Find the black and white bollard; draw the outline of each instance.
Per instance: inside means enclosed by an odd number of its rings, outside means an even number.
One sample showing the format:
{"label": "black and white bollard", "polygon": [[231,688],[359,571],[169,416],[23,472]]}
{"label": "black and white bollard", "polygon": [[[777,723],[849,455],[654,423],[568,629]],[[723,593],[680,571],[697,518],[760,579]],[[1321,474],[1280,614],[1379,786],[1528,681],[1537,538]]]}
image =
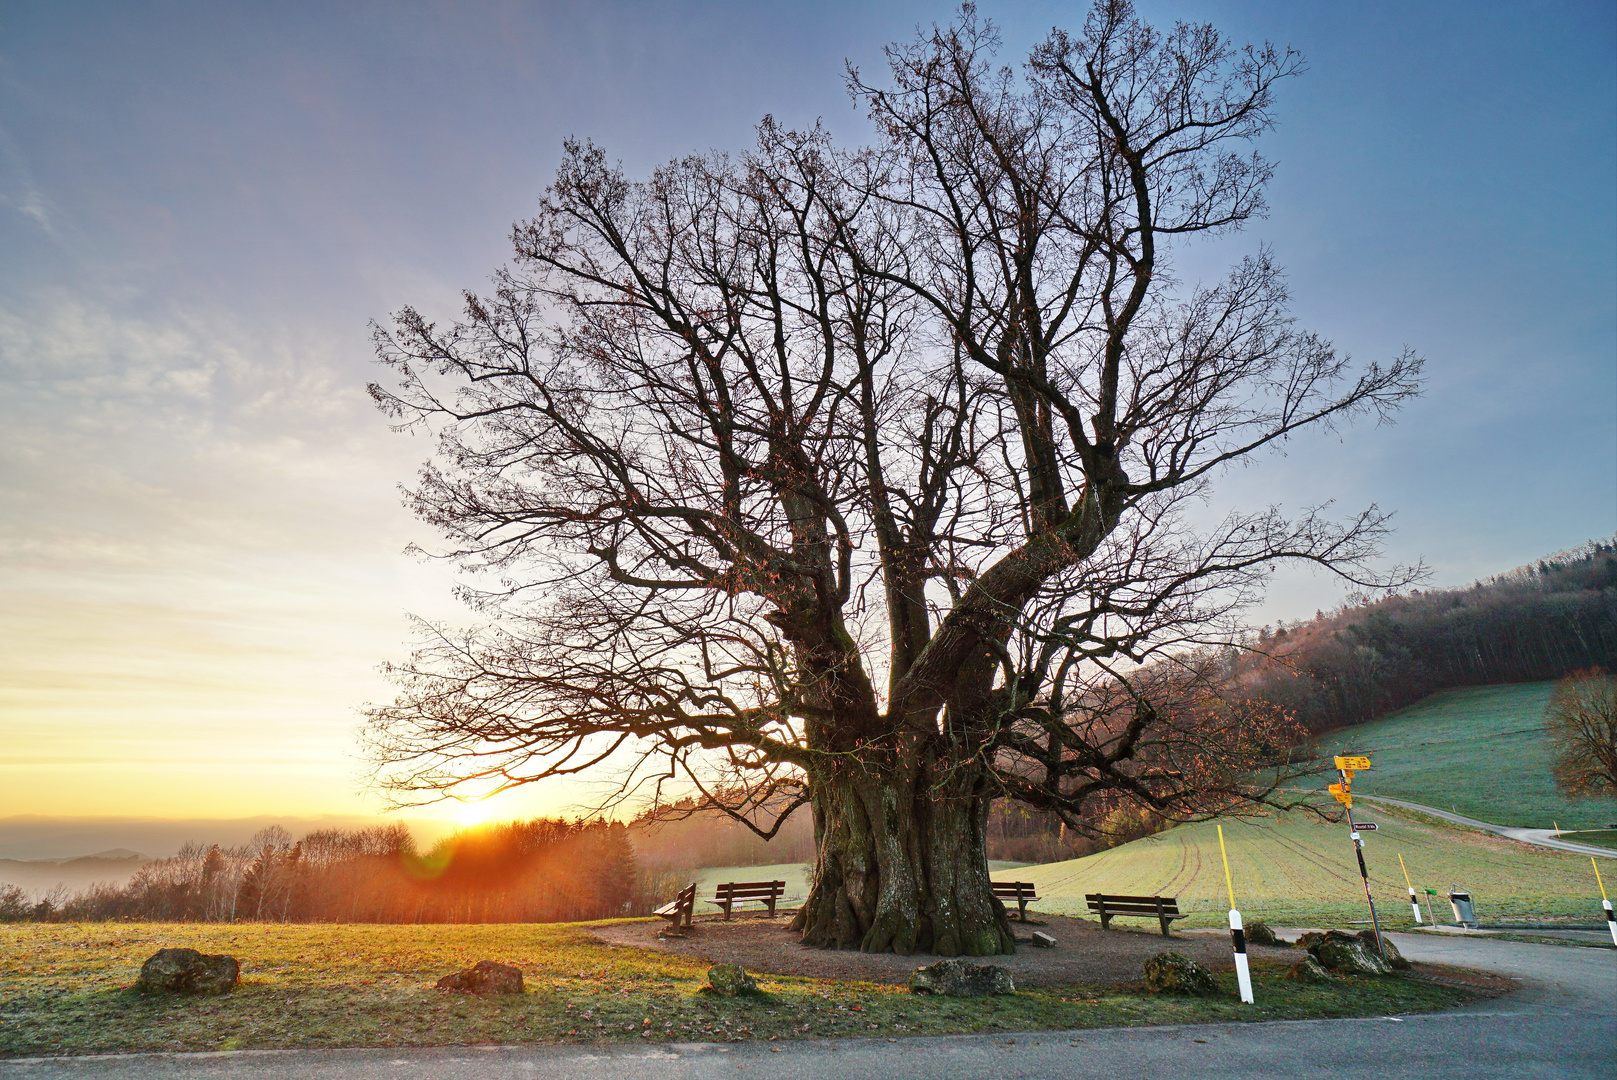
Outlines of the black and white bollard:
{"label": "black and white bollard", "polygon": [[[1243,1003],[1251,1004],[1255,1001],[1253,993],[1243,922],[1239,911],[1232,909],[1228,912],[1240,998]],[[1610,916],[1610,908],[1608,904],[1608,919]]]}
{"label": "black and white bollard", "polygon": [[1602,904],[1608,930],[1612,937],[1614,946],[1617,946],[1617,915],[1614,915],[1613,906],[1606,894],[1596,859],[1592,856],[1590,860],[1595,873],[1602,896]]}
{"label": "black and white bollard", "polygon": [[1229,866],[1221,823],[1217,827],[1221,857],[1226,877],[1227,890],[1231,904],[1229,918],[1240,999],[1243,1003],[1254,1004],[1254,999],[1242,918],[1235,906],[1232,877]]}
{"label": "black and white bollard", "polygon": [[1419,926],[1423,922],[1416,891],[1413,887],[1408,874],[1407,868],[1400,851],[1399,858],[1401,869],[1406,879],[1406,885],[1411,905],[1414,923]]}

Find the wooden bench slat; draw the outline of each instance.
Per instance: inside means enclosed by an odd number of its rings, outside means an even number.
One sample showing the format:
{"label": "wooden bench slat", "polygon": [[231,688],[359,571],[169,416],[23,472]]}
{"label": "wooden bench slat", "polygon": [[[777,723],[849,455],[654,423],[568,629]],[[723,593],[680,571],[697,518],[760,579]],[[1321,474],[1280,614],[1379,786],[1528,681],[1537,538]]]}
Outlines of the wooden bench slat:
{"label": "wooden bench slat", "polygon": [[697,888],[696,883],[692,883],[680,891],[672,901],[655,910],[654,914],[669,921],[672,928],[691,927]]}
{"label": "wooden bench slat", "polygon": [[991,882],[994,897],[1002,900],[1015,899],[1018,903],[1018,917],[1020,921],[1026,921],[1026,909],[1029,902],[1038,900],[1033,883],[1023,882]]}
{"label": "wooden bench slat", "polygon": [[1154,917],[1159,920],[1163,936],[1169,936],[1170,922],[1187,916],[1179,912],[1176,898],[1157,896],[1127,896],[1098,893],[1085,896],[1088,909],[1100,915],[1103,930],[1108,929],[1111,918],[1118,916],[1135,916]]}
{"label": "wooden bench slat", "polygon": [[721,883],[716,886],[713,903],[724,910],[724,917],[727,922],[731,917],[733,904],[749,900],[758,900],[767,904],[770,915],[774,916],[778,900],[784,895],[785,884],[783,880]]}

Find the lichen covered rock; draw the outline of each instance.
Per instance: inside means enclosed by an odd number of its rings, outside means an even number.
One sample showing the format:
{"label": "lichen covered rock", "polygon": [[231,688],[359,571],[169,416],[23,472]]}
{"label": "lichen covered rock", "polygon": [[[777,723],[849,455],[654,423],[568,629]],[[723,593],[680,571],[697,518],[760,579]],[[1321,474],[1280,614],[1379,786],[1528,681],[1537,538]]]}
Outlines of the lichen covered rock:
{"label": "lichen covered rock", "polygon": [[[1393,970],[1408,970],[1411,966],[1410,962],[1404,957],[1393,942],[1384,934],[1382,938],[1383,957]],[[1374,950],[1376,945],[1374,932],[1370,930],[1360,932],[1359,937],[1370,949]]]}
{"label": "lichen covered rock", "polygon": [[443,977],[435,984],[439,990],[470,993],[480,996],[510,993],[522,993],[524,988],[523,978],[519,968],[483,959],[469,969]]}
{"label": "lichen covered rock", "polygon": [[1306,954],[1298,961],[1285,971],[1285,978],[1289,980],[1307,983],[1326,983],[1334,981],[1332,977],[1311,954]]}
{"label": "lichen covered rock", "polygon": [[1015,994],[1016,990],[1009,971],[997,965],[977,965],[954,957],[915,970],[909,982],[911,993],[966,997]]}
{"label": "lichen covered rock", "polygon": [[1340,974],[1388,975],[1392,973],[1392,967],[1376,953],[1373,942],[1367,944],[1359,935],[1333,930],[1308,946],[1308,950],[1326,970]]}
{"label": "lichen covered rock", "polygon": [[1272,929],[1262,919],[1246,925],[1244,933],[1248,942],[1256,945],[1273,947],[1278,946],[1282,947],[1286,944],[1279,940]]}
{"label": "lichen covered rock", "polygon": [[1220,993],[1219,988],[1211,972],[1205,967],[1189,957],[1173,952],[1164,952],[1150,958],[1144,963],[1145,986],[1151,993],[1172,993],[1205,996]]}
{"label": "lichen covered rock", "polygon": [[145,961],[134,988],[144,993],[172,993],[202,995],[219,995],[233,990],[239,983],[240,964],[235,958],[224,955],[206,955],[189,948],[163,948]]}
{"label": "lichen covered rock", "polygon": [[726,997],[755,994],[759,991],[756,980],[740,966],[732,964],[718,964],[710,968],[708,974],[708,985],[715,994]]}

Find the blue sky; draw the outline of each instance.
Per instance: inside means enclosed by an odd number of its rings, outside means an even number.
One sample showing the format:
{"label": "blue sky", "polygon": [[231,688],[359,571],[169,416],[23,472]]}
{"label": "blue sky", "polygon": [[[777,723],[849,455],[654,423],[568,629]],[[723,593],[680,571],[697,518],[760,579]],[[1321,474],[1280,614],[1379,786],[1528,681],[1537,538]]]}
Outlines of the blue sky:
{"label": "blue sky", "polygon": [[[569,134],[594,138],[636,173],[691,150],[746,148],[763,113],[797,124],[821,118],[847,143],[865,131],[841,84],[844,59],[878,74],[881,45],[952,14],[948,4],[107,4],[10,2],[0,9],[0,657],[0,814],[355,813],[368,808],[352,754],[356,705],[387,694],[374,666],[406,650],[405,612],[453,618],[447,574],[403,556],[406,544],[432,540],[397,504],[426,444],[388,431],[363,394],[371,369],[366,324],[409,302],[444,318],[506,258],[509,225],[531,211]],[[1392,426],[1315,439],[1224,479],[1219,504],[1377,503],[1398,512],[1389,560],[1426,559],[1437,585],[1459,585],[1617,529],[1617,8],[1610,4],[1162,3],[1139,5],[1151,21],[1209,20],[1238,41],[1269,39],[1301,50],[1310,70],[1280,90],[1278,127],[1262,144],[1279,165],[1267,220],[1180,256],[1183,274],[1210,278],[1262,242],[1289,268],[1298,320],[1364,361],[1414,347],[1430,361],[1427,393]],[[1084,5],[1030,3],[980,9],[1003,26],[1009,63],[1053,25],[1078,28]],[[1259,620],[1300,618],[1341,601],[1339,586],[1306,573],[1282,573]],[[559,806],[553,791],[508,804],[510,812]]]}

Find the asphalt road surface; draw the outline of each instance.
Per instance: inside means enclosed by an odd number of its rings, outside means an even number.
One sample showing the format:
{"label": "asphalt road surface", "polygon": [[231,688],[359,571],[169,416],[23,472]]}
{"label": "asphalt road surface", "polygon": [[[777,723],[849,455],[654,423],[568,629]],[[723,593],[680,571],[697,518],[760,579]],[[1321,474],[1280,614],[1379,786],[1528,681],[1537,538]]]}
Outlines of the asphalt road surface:
{"label": "asphalt road surface", "polygon": [[1496,971],[1522,980],[1522,989],[1504,998],[1439,1015],[1340,1020],[1207,1025],[888,1040],[832,1040],[777,1043],[628,1045],[620,1048],[524,1047],[330,1051],[276,1051],[23,1059],[0,1062],[0,1080],[428,1080],[895,1080],[914,1076],[934,1080],[1052,1080],[1130,1077],[1309,1078],[1384,1080],[1524,1080],[1536,1078],[1613,1080],[1617,1070],[1617,950],[1391,934],[1407,957]]}

